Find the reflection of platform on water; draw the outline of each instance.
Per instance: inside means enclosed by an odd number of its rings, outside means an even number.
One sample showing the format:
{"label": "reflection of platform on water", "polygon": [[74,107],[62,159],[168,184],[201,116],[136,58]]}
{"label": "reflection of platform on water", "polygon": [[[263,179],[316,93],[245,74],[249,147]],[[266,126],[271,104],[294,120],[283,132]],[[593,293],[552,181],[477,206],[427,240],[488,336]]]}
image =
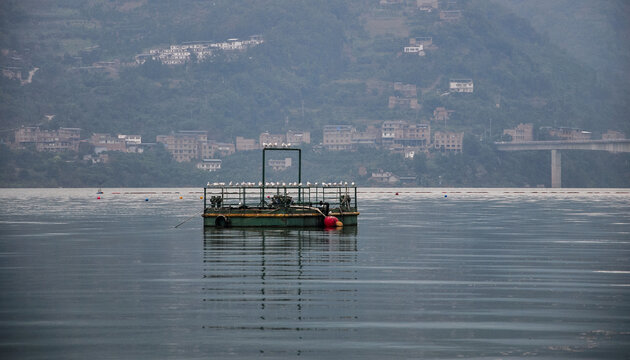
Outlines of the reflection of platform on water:
{"label": "reflection of platform on water", "polygon": [[[331,231],[286,229],[222,229],[208,228],[204,233],[204,284],[202,290],[204,306],[209,309],[204,328],[223,339],[228,346],[238,347],[240,354],[275,356],[298,355],[312,352],[317,354],[322,343],[347,335],[344,329],[328,328],[330,324],[351,322],[357,320],[356,307],[358,301],[357,276],[357,227]],[[243,341],[244,337],[253,341]]]}
{"label": "reflection of platform on water", "polygon": [[330,230],[312,229],[289,229],[285,228],[269,229],[236,228],[232,229],[212,228],[204,229],[204,250],[224,248],[232,248],[240,246],[269,246],[275,248],[284,247],[288,249],[304,248],[308,249],[325,247],[330,251],[356,251],[356,242],[358,231],[357,227],[349,227]]}

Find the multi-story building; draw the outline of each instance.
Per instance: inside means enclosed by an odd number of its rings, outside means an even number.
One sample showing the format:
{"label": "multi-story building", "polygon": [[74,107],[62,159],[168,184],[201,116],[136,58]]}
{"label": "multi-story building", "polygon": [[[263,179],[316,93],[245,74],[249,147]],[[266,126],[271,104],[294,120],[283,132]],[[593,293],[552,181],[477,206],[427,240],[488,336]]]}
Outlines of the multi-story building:
{"label": "multi-story building", "polygon": [[381,130],[370,124],[365,131],[356,131],[352,136],[352,143],[357,145],[361,145],[374,146],[380,143],[381,137]]}
{"label": "multi-story building", "polygon": [[255,139],[249,139],[238,136],[236,138],[236,148],[235,146],[236,151],[247,151],[259,149],[258,143],[257,143]]}
{"label": "multi-story building", "polygon": [[349,125],[325,125],[323,131],[323,145],[326,149],[331,150],[349,150],[353,149],[354,145],[353,141],[353,137],[356,132],[355,128]]}
{"label": "multi-story building", "polygon": [[608,130],[606,133],[602,134],[602,139],[605,140],[621,139],[625,139],[626,138],[624,133],[622,132],[617,131],[613,130]]}
{"label": "multi-story building", "polygon": [[410,124],[406,121],[398,120],[396,121],[385,121],[382,126],[381,140],[384,147],[391,149],[403,149],[407,147],[413,147],[419,150],[426,150],[430,144],[431,135],[430,126],[427,124]]}
{"label": "multi-story building", "polygon": [[94,153],[98,154],[105,151],[119,151],[126,152],[126,144],[125,140],[118,137],[114,137],[109,134],[99,133],[94,133],[88,142],[94,146]]}
{"label": "multi-story building", "polygon": [[169,135],[158,135],[156,138],[156,142],[164,144],[166,148],[172,155],[175,160],[179,162],[188,162],[194,159],[206,157],[201,155],[207,155],[208,147],[203,145],[207,145],[207,131],[177,131],[179,132]]}
{"label": "multi-story building", "polygon": [[393,144],[396,137],[402,138],[403,128],[409,124],[406,121],[398,120],[395,121],[386,121],[382,123],[381,130],[382,130],[381,135],[381,141],[383,146],[389,146]]}
{"label": "multi-story building", "polygon": [[400,182],[400,177],[396,175],[391,172],[385,172],[382,170],[377,171],[379,172],[373,172],[371,178],[370,176],[369,180],[376,183],[393,185],[399,182]]}
{"label": "multi-story building", "polygon": [[295,131],[289,130],[286,134],[286,139],[287,143],[294,144],[296,145],[304,143],[309,144],[310,142],[310,132],[304,131]]}
{"label": "multi-story building", "polygon": [[444,107],[438,107],[434,109],[433,116],[433,120],[438,121],[445,121],[449,119],[450,115],[453,111],[454,110],[448,110]]}
{"label": "multi-story building", "polygon": [[22,148],[26,146],[34,146],[37,151],[47,151],[51,152],[66,151],[78,151],[81,129],[77,128],[60,128],[57,130],[43,130],[38,127],[22,127],[15,132],[15,143],[16,147]]}
{"label": "multi-story building", "polygon": [[208,141],[209,151],[213,154],[217,154],[223,156],[228,156],[232,154],[236,151],[235,146],[233,143],[220,142],[212,141]]}
{"label": "multi-story building", "polygon": [[404,46],[403,49],[403,53],[408,54],[415,54],[420,56],[424,56],[425,54],[423,45],[412,45],[408,46]]}
{"label": "multi-story building", "polygon": [[587,140],[591,139],[592,133],[581,129],[576,128],[564,127],[540,127],[541,133],[545,133],[552,138],[562,140],[572,141],[579,140]]}
{"label": "multi-story building", "polygon": [[222,160],[218,159],[203,159],[202,161],[197,163],[196,166],[199,169],[212,172],[213,171],[221,170]]}
{"label": "multi-story building", "polygon": [[259,139],[259,144],[261,148],[263,148],[265,144],[272,144],[280,146],[282,144],[286,142],[285,135],[281,134],[271,134],[268,132],[264,132],[260,134]]}
{"label": "multi-story building", "polygon": [[451,79],[449,82],[449,88],[450,92],[457,92],[472,93],[474,89],[474,84],[472,79]]}
{"label": "multi-story building", "polygon": [[438,9],[438,0],[416,0],[416,5],[418,9],[418,10],[423,11],[430,12]]}
{"label": "multi-story building", "polygon": [[505,129],[503,132],[504,135],[510,135],[512,139],[511,138],[511,142],[520,142],[533,141],[533,124],[529,123],[525,124],[520,123],[516,128],[512,129]]}
{"label": "multi-story building", "polygon": [[409,45],[414,46],[422,45],[424,49],[433,45],[432,38],[433,37],[417,37],[413,38],[409,38]]}
{"label": "multi-story building", "polygon": [[116,136],[120,139],[124,140],[128,145],[133,144],[141,144],[142,142],[142,136],[140,135],[131,135],[123,134],[119,134]]}
{"label": "multi-story building", "polygon": [[436,131],[434,135],[433,144],[434,149],[444,152],[448,152],[463,153],[463,132],[450,132]]}
{"label": "multi-story building", "polygon": [[142,135],[136,135],[118,134],[118,138],[124,141],[126,145],[126,152],[131,153],[140,153],[144,152],[145,148],[152,145],[142,143]]}
{"label": "multi-story building", "polygon": [[292,166],[292,159],[287,157],[288,158],[282,159],[271,159],[268,161],[268,165],[271,166],[274,171],[283,171]]}
{"label": "multi-story building", "polygon": [[15,144],[20,147],[29,144],[34,144],[38,141],[40,134],[40,127],[22,127],[15,132]]}

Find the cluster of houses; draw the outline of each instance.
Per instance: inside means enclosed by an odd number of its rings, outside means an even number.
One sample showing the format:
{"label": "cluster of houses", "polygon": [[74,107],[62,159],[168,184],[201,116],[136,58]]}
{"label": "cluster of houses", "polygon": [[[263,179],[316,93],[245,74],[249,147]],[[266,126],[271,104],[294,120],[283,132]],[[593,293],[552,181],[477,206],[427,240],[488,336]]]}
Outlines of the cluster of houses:
{"label": "cluster of houses", "polygon": [[[405,84],[401,82],[394,82],[394,94],[388,98],[388,108],[391,109],[398,108],[418,110],[422,106],[418,103],[417,92],[417,86],[413,84]],[[449,84],[449,93],[472,93],[474,90],[474,83],[472,79],[450,79]]]}
{"label": "cluster of houses", "polygon": [[264,41],[262,35],[255,35],[246,40],[242,40],[235,38],[229,39],[224,42],[215,43],[206,41],[188,42],[180,44],[171,45],[166,48],[160,48],[150,49],[148,53],[139,54],[135,56],[136,63],[142,64],[149,59],[160,62],[166,65],[180,65],[192,61],[201,62],[212,56],[217,51],[243,51],[249,48],[262,44]]}
{"label": "cluster of houses", "polygon": [[[323,130],[323,142],[320,147],[332,151],[355,151],[359,145],[364,145],[382,148],[393,152],[404,153],[406,158],[412,158],[418,152],[438,151],[460,153],[463,149],[463,133],[437,131],[432,133],[429,124],[411,124],[406,121],[384,121],[380,128],[369,126],[365,131],[358,131],[355,127],[348,125],[326,125]],[[197,168],[211,171],[221,169],[221,157],[229,156],[237,151],[247,151],[261,149],[270,144],[280,146],[286,145],[293,146],[311,143],[310,132],[290,130],[283,134],[261,133],[257,139],[236,137],[236,142],[221,142],[209,139],[207,130],[182,130],[166,135],[156,135],[156,143],[161,143],[177,162],[188,162],[197,161]],[[56,152],[67,151],[79,151],[79,144],[84,143],[93,146],[93,154],[86,155],[84,159],[94,162],[106,162],[108,158],[106,152],[113,151],[132,153],[142,153],[146,148],[155,146],[155,143],[143,143],[140,135],[94,133],[88,139],[81,139],[81,128],[60,128],[56,130],[47,130],[36,127],[22,127],[15,132],[14,147],[19,148],[31,147],[36,150]],[[290,160],[285,159],[280,162],[271,164],[274,169],[281,170],[291,166]]]}
{"label": "cluster of houses", "polygon": [[[316,146],[331,151],[355,151],[362,145],[379,148],[395,153],[403,154],[405,158],[412,158],[419,153],[438,152],[463,153],[463,132],[432,131],[429,124],[412,123],[402,120],[383,121],[380,127],[371,125],[360,131],[352,125],[326,125],[323,129],[323,142]],[[196,161],[196,167],[203,170],[214,171],[221,169],[222,162],[221,158],[239,151],[258,150],[270,145],[277,146],[311,144],[310,132],[290,130],[283,134],[261,133],[257,139],[246,138],[238,136],[235,143],[214,141],[208,138],[208,131],[202,130],[176,131],[168,135],[157,135],[156,143],[161,143],[177,162],[189,162]],[[80,128],[60,128],[56,130],[49,130],[38,127],[22,127],[15,131],[14,148],[31,148],[37,151],[57,152],[70,151],[79,151],[80,144],[85,143],[93,147],[92,154],[85,155],[83,160],[94,162],[108,162],[107,152],[116,151],[131,153],[142,153],[146,149],[156,145],[155,143],[143,143],[140,135],[119,134],[115,136],[96,132],[86,139],[82,139]],[[580,129],[564,127],[540,127],[538,137],[569,141],[590,140],[592,133]],[[534,140],[534,132],[533,123],[520,124],[512,129],[505,129],[503,135],[509,135],[512,142],[525,142]],[[399,177],[391,173],[381,171],[372,174],[371,181],[389,184],[414,180]],[[281,171],[291,167],[291,158],[276,160],[269,160],[269,164],[274,170]],[[440,107],[435,109],[433,119],[439,121],[448,119],[450,110]],[[625,139],[625,134],[617,131],[609,130],[601,136],[603,140],[618,139]]]}
{"label": "cluster of houses", "polygon": [[13,146],[15,148],[31,148],[37,151],[54,152],[62,152],[71,151],[78,152],[81,144],[88,144],[93,146],[93,155],[86,155],[83,159],[95,162],[107,162],[108,158],[107,154],[102,154],[108,151],[117,151],[133,153],[142,153],[146,148],[155,145],[151,143],[142,143],[142,137],[139,135],[131,135],[119,134],[115,137],[109,134],[95,133],[88,139],[82,139],[80,128],[69,128],[61,127],[55,130],[42,129],[37,126],[32,127],[22,127],[15,131]]}
{"label": "cluster of houses", "polygon": [[347,151],[357,149],[359,145],[364,145],[382,148],[395,153],[402,153],[407,158],[413,158],[416,153],[434,151],[457,153],[463,153],[463,132],[436,131],[432,134],[430,124],[412,124],[403,120],[383,121],[380,128],[369,126],[364,131],[358,131],[355,127],[348,125],[326,125],[323,130],[323,147],[331,151]]}

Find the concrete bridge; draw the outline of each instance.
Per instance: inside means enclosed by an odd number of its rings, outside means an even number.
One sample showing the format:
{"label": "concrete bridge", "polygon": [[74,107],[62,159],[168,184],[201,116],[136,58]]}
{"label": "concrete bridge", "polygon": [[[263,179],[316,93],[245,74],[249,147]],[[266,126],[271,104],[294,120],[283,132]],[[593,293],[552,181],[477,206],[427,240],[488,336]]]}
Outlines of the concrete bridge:
{"label": "concrete bridge", "polygon": [[551,184],[553,188],[561,188],[561,155],[560,150],[579,150],[606,151],[615,153],[626,152],[630,152],[630,139],[612,139],[608,140],[585,140],[563,141],[558,140],[548,141],[512,142],[494,142],[499,151],[535,151],[544,150],[551,151]]}

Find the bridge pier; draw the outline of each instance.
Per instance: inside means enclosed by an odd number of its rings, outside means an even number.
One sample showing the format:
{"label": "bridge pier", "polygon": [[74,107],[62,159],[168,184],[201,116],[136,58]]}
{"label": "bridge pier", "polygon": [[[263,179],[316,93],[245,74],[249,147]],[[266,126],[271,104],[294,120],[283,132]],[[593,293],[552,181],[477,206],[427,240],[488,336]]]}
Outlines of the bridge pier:
{"label": "bridge pier", "polygon": [[546,151],[551,150],[551,188],[562,188],[561,177],[561,157],[560,150],[573,150],[606,151],[616,153],[626,153],[630,152],[630,139],[607,139],[605,140],[585,140],[567,141],[563,140],[541,141],[515,142],[494,142],[499,151],[529,151],[533,150]]}
{"label": "bridge pier", "polygon": [[562,188],[561,181],[561,153],[557,150],[553,149],[551,152],[551,188]]}

